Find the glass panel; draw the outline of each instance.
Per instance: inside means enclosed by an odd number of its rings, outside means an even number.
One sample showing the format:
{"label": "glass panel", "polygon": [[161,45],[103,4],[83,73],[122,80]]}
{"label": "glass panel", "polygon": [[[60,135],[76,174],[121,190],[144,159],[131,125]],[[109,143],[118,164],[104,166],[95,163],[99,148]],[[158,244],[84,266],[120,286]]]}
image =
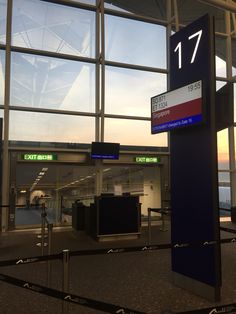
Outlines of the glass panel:
{"label": "glass panel", "polygon": [[221,77],[226,77],[226,62],[220,58],[216,56],[215,60],[216,62],[216,76]]}
{"label": "glass panel", "polygon": [[6,42],[6,23],[7,7],[7,0],[0,0],[0,42],[1,44],[5,44]]}
{"label": "glass panel", "polygon": [[62,110],[94,112],[95,108],[95,66],[91,64],[74,61],[53,58],[19,53],[12,53],[11,80],[11,87],[10,104],[16,106],[22,106],[39,108],[62,109]]}
{"label": "glass panel", "polygon": [[10,124],[9,139],[12,140],[31,141],[48,142],[59,142],[82,143],[90,143],[94,140],[95,128],[95,122],[94,118],[88,117],[73,116],[67,115],[39,113],[19,111],[10,111]]}
{"label": "glass panel", "polygon": [[105,0],[105,8],[108,8],[119,11],[124,11],[137,14],[156,18],[161,19],[165,19],[166,17],[166,1],[164,0],[158,0],[158,3],[156,0],[134,1],[129,1]]}
{"label": "glass panel", "polygon": [[4,96],[5,80],[5,51],[1,50],[0,51],[0,105],[3,105],[4,103]]}
{"label": "glass panel", "polygon": [[166,68],[166,28],[158,25],[112,16],[107,15],[105,16],[106,30],[106,44],[105,53],[106,59],[114,61],[132,64],[143,65],[153,67]]}
{"label": "glass panel", "polygon": [[[230,186],[219,186],[219,207],[222,208],[230,209],[231,207],[231,190]],[[230,212],[228,211],[220,210],[220,216],[230,216]]]}
{"label": "glass panel", "polygon": [[105,109],[105,113],[119,114],[133,116],[143,116],[150,117],[150,99],[151,97],[166,91],[166,75],[158,73],[153,73],[135,70],[129,70],[121,68],[111,67],[106,67],[106,86]]}
{"label": "glass panel", "polygon": [[[220,172],[218,173],[219,187],[219,207],[221,208],[230,209],[231,207],[231,196],[230,177],[230,173],[228,172]],[[228,211],[220,210],[220,216],[230,216],[230,212]]]}
{"label": "glass panel", "polygon": [[96,4],[96,0],[72,0],[72,2],[82,3],[87,4],[95,5]]}
{"label": "glass panel", "polygon": [[167,146],[167,133],[158,134],[154,135],[151,135],[151,122],[147,121],[130,120],[122,119],[111,119],[105,118],[105,141],[110,142],[117,142],[123,145],[127,145],[150,146]]}
{"label": "glass panel", "polygon": [[110,166],[108,167],[104,167],[103,172],[103,193],[114,193],[115,195],[119,195],[123,193],[128,193],[139,196],[139,200],[141,204],[141,214],[147,216],[148,214],[148,208],[160,208],[161,206],[160,176],[160,168],[157,166],[121,166]]}
{"label": "glass panel", "polygon": [[226,77],[226,60],[227,56],[226,47],[226,40],[223,38],[217,36],[215,37],[216,55],[215,59],[216,67],[216,76],[221,77]]}
{"label": "glass panel", "polygon": [[229,154],[228,135],[228,129],[225,129],[217,133],[217,137],[218,155],[218,167],[220,170],[229,169]]}
{"label": "glass panel", "polygon": [[42,1],[30,0],[15,0],[13,8],[12,41],[12,45],[35,49],[45,50],[54,52],[90,57],[94,57],[95,53],[95,13],[93,12],[54,4]]}
{"label": "glass panel", "polygon": [[226,82],[218,81],[216,81],[216,90],[218,90],[226,84]]}
{"label": "glass panel", "polygon": [[[26,207],[20,207],[16,208],[15,222],[17,226],[22,225],[37,225],[41,223],[41,207],[42,203],[45,203],[47,216],[51,223],[71,224],[72,220],[72,209],[75,205],[83,211],[83,205],[88,205],[93,199],[95,187],[94,172],[94,167],[63,164],[58,165],[49,163],[28,163],[17,163],[16,170],[16,178],[15,182],[16,186],[16,204]],[[40,172],[44,173],[39,180],[36,180]],[[75,201],[80,200],[79,204]]]}
{"label": "glass panel", "polygon": [[[236,76],[236,67],[232,67],[232,70],[233,76]],[[235,44],[236,46],[236,43]],[[235,57],[235,59],[236,59],[236,58]],[[235,61],[236,63],[236,60]]]}

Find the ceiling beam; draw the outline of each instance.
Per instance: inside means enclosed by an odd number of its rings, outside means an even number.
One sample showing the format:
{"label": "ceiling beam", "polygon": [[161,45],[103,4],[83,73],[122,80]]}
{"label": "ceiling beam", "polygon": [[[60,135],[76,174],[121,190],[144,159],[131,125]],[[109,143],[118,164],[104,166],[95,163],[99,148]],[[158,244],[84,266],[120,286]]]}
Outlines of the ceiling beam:
{"label": "ceiling beam", "polygon": [[198,1],[203,3],[206,4],[211,5],[218,8],[222,9],[227,10],[233,13],[236,13],[236,3],[234,1],[228,2],[226,2],[222,0],[198,0]]}

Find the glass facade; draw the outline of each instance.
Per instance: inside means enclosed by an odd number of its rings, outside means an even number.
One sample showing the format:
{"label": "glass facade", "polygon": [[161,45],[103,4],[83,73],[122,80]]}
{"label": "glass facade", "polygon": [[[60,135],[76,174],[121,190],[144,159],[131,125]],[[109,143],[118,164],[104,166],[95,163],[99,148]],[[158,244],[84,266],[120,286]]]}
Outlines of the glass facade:
{"label": "glass facade", "polygon": [[[7,6],[8,1],[0,0],[0,104],[5,124],[10,131],[5,133],[4,142],[12,141],[81,143],[88,144],[95,140],[117,142],[123,145],[146,147],[151,150],[155,147],[168,147],[168,133],[151,135],[150,118],[150,98],[168,90],[168,37],[179,28],[209,11],[211,7],[201,3],[191,2],[199,7],[198,13],[193,7],[191,17],[186,17],[184,13],[190,1],[185,1],[186,8],[179,8],[179,18],[173,18],[170,26],[165,1],[145,1],[145,6],[140,5],[135,7],[131,2],[100,1],[90,0],[69,0],[64,2],[32,0],[12,0],[12,33],[6,36]],[[232,17],[228,20],[224,10],[211,8],[216,20],[216,86],[217,90],[229,81],[234,83],[234,106],[236,106],[235,54],[228,51],[229,45],[225,38],[230,35],[231,43],[235,41],[235,31],[227,35],[226,22],[233,24]],[[232,191],[236,191],[236,183],[230,173],[235,173],[235,164],[230,155],[235,149],[234,133],[227,129],[218,133],[218,152],[219,186],[228,189],[227,199],[232,206]],[[9,157],[5,151],[4,160]],[[10,185],[3,187],[6,192]],[[4,95],[5,83],[7,96]],[[171,14],[176,10],[173,6]]]}
{"label": "glass facade", "polygon": [[91,112],[95,112],[95,68],[94,64],[73,61],[36,55],[17,53],[12,53],[11,74],[11,84],[10,89],[11,93],[10,102],[10,106],[17,106],[63,110]]}
{"label": "glass facade", "polygon": [[151,129],[149,121],[143,121],[123,119],[111,119],[107,118],[105,124],[105,141],[110,142],[116,142],[121,143],[125,145],[134,145],[138,146],[142,143],[145,143],[145,146],[167,146],[168,142],[167,141],[167,133],[155,135],[151,135]]}
{"label": "glass facade", "polygon": [[33,112],[16,111],[12,110],[10,113],[10,120],[9,139],[16,141],[29,141],[52,142],[68,142],[68,138],[70,139],[69,143],[91,143],[94,139],[95,121],[93,117],[74,116],[58,114],[52,114]]}
{"label": "glass facade", "polygon": [[166,68],[166,28],[158,25],[113,16],[107,15],[105,17],[105,29],[106,31],[105,36],[106,40],[105,41],[106,45],[105,54],[107,60],[139,65],[153,67]]}
{"label": "glass facade", "polygon": [[90,11],[55,4],[36,0],[14,0],[13,3],[12,38],[12,44],[16,46],[34,49],[50,51],[59,53],[76,55],[88,57],[94,57],[95,53],[95,13]]}
{"label": "glass facade", "polygon": [[165,92],[167,88],[166,78],[166,74],[157,73],[113,67],[106,67],[106,83],[105,88],[106,92],[105,105],[105,113],[114,114],[118,114],[130,116],[150,117],[150,95],[154,96],[161,93]]}
{"label": "glass facade", "polygon": [[0,0],[0,44],[5,44],[6,42],[6,27],[7,5],[7,0]]}
{"label": "glass facade", "polygon": [[5,52],[4,50],[0,50],[0,105],[3,105],[4,103],[4,96],[5,80]]}

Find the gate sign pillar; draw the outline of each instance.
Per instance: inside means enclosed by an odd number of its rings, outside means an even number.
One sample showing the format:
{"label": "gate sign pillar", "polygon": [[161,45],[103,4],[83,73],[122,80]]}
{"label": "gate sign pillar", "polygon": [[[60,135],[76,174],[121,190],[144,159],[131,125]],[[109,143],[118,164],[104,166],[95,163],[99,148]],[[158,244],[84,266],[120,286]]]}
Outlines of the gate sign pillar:
{"label": "gate sign pillar", "polygon": [[[215,64],[214,41],[214,21],[212,16],[205,15],[170,37],[170,90],[176,90],[188,85],[191,91],[196,83],[200,81],[202,88],[202,107],[196,114],[190,117],[185,124],[178,116],[179,127],[171,129],[170,134],[171,169],[171,206],[172,210],[171,231],[172,244],[191,243],[212,243],[209,245],[194,246],[178,249],[172,248],[172,267],[174,282],[178,285],[215,302],[220,299],[221,275],[220,246],[219,242],[220,236],[218,206],[217,148],[217,136],[215,118]],[[196,116],[199,123],[187,125]],[[187,104],[184,101],[183,107]]]}

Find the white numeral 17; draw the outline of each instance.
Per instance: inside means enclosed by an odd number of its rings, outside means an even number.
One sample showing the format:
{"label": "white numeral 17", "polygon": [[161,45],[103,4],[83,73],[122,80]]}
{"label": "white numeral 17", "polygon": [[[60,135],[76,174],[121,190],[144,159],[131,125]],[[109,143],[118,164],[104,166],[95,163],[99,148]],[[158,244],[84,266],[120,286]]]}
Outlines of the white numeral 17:
{"label": "white numeral 17", "polygon": [[[194,63],[197,52],[201,38],[202,34],[202,30],[199,30],[199,31],[195,33],[188,37],[188,40],[190,40],[195,37],[197,36],[197,39],[192,56],[190,63]],[[182,67],[182,44],[183,43],[179,42],[174,50],[174,52],[178,52],[178,68],[181,69]]]}

